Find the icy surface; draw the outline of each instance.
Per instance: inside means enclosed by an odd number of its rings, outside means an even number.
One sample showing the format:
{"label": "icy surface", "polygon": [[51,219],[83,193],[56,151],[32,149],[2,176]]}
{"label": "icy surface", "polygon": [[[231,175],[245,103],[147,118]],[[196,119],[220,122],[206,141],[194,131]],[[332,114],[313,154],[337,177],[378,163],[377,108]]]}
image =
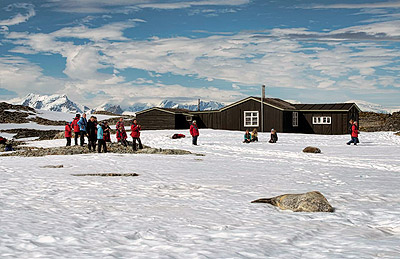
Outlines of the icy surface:
{"label": "icy surface", "polygon": [[46,130],[64,130],[65,128],[65,126],[64,126],[44,125],[38,124],[35,122],[31,122],[27,123],[23,123],[19,124],[11,123],[4,123],[0,124],[0,130],[19,129],[27,129]]}
{"label": "icy surface", "polygon": [[[67,121],[70,122],[74,119],[76,114],[74,113],[60,112],[52,111],[40,110],[36,110],[38,118],[39,117],[40,117],[51,120]],[[99,114],[94,114],[94,116],[96,116],[98,120],[103,120],[111,118],[116,116],[105,115]],[[88,114],[88,118],[90,118],[91,114]]]}
{"label": "icy surface", "polygon": [[[242,144],[243,132],[200,130],[199,146],[192,146],[190,138],[174,140],[170,138],[174,132],[188,135],[188,131],[144,131],[142,137],[143,143],[155,147],[186,149],[206,156],[193,156],[95,154],[72,156],[54,156],[34,158],[0,157],[0,258],[255,258],[400,258],[400,138],[391,132],[361,133],[359,146],[346,146],[349,136],[334,136],[291,134],[279,134],[279,143],[267,144],[269,134],[260,134],[260,143]],[[283,211],[269,205],[249,203],[255,199],[289,193],[300,193],[315,190],[321,191],[336,209],[335,213],[298,213]],[[139,177],[78,177],[70,175],[86,173],[138,173]],[[321,148],[323,154],[305,154],[300,151],[309,144]],[[57,146],[65,144],[62,140],[31,142],[43,146]],[[42,166],[63,164],[64,168],[42,168]]]}

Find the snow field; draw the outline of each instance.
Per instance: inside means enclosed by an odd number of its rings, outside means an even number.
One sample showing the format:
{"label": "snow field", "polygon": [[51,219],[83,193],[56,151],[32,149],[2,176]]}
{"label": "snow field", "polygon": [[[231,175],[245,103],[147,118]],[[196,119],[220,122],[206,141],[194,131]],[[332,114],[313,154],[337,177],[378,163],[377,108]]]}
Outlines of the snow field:
{"label": "snow field", "polygon": [[[199,146],[192,146],[190,138],[174,140],[169,138],[174,132],[189,135],[186,131],[142,131],[142,143],[153,147],[186,149],[206,156],[187,155],[183,156],[149,155],[94,154],[71,156],[53,156],[34,158],[12,157],[0,157],[0,258],[13,258],[53,257],[62,258],[271,258],[398,258],[400,253],[400,180],[400,138],[390,132],[362,133],[359,146],[347,146],[348,136],[333,136],[290,134],[279,134],[279,143],[268,144],[269,133],[259,133],[259,143],[242,144],[243,132],[200,130]],[[315,190],[321,191],[336,209],[335,213],[297,213],[281,210],[269,205],[249,203],[255,199],[289,193],[300,193]],[[139,177],[77,177],[70,174],[111,173],[138,173]],[[33,142],[29,144],[43,147],[65,145],[64,140]],[[321,148],[323,154],[305,154],[300,151],[309,144]],[[41,166],[63,164],[65,168],[41,168]]]}

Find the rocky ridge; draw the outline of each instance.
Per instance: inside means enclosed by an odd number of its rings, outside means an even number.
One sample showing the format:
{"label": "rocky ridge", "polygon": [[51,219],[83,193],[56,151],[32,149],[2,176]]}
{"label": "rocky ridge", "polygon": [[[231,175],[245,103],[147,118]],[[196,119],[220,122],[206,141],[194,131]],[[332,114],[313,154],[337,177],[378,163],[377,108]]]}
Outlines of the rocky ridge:
{"label": "rocky ridge", "polygon": [[394,112],[393,114],[389,114],[369,112],[361,112],[359,116],[360,131],[372,132],[377,131],[400,131],[400,112]]}
{"label": "rocky ridge", "polygon": [[[87,146],[81,147],[82,146],[59,147],[48,148],[44,148],[28,147],[21,146],[17,147],[15,152],[8,153],[2,154],[0,156],[11,156],[34,157],[38,157],[52,155],[73,155],[95,153],[88,150]],[[176,155],[184,155],[193,154],[189,151],[177,149],[169,149],[153,148],[146,146],[144,148],[134,152],[130,146],[126,147],[118,143],[107,143],[108,153],[131,154],[153,154]],[[194,154],[196,155],[202,155],[200,154]]]}

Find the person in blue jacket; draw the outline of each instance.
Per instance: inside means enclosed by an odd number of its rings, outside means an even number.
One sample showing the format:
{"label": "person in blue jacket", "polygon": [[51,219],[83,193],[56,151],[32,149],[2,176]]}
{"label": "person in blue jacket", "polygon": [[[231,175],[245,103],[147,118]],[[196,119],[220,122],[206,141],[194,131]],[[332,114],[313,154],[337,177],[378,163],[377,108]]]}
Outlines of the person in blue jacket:
{"label": "person in blue jacket", "polygon": [[103,148],[104,153],[107,153],[107,148],[106,143],[104,139],[104,125],[99,123],[97,126],[97,133],[98,149],[98,153],[101,153],[101,149]]}
{"label": "person in blue jacket", "polygon": [[251,141],[251,134],[250,134],[248,129],[247,129],[244,135],[244,139],[243,143],[250,143]]}
{"label": "person in blue jacket", "polygon": [[87,135],[86,131],[87,129],[87,123],[86,114],[83,114],[82,116],[77,123],[80,129],[80,145],[83,146],[85,141],[85,135]]}

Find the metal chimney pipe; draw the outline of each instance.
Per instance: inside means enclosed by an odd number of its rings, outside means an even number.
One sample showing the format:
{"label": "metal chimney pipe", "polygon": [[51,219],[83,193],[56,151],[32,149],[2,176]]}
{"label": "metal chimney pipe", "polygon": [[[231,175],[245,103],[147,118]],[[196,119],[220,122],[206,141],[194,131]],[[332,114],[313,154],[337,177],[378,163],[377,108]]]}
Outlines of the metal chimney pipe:
{"label": "metal chimney pipe", "polygon": [[265,85],[262,85],[261,102],[261,124],[260,131],[263,132],[264,132],[264,107],[265,91]]}
{"label": "metal chimney pipe", "polygon": [[197,111],[200,111],[200,99],[198,99],[198,104]]}

